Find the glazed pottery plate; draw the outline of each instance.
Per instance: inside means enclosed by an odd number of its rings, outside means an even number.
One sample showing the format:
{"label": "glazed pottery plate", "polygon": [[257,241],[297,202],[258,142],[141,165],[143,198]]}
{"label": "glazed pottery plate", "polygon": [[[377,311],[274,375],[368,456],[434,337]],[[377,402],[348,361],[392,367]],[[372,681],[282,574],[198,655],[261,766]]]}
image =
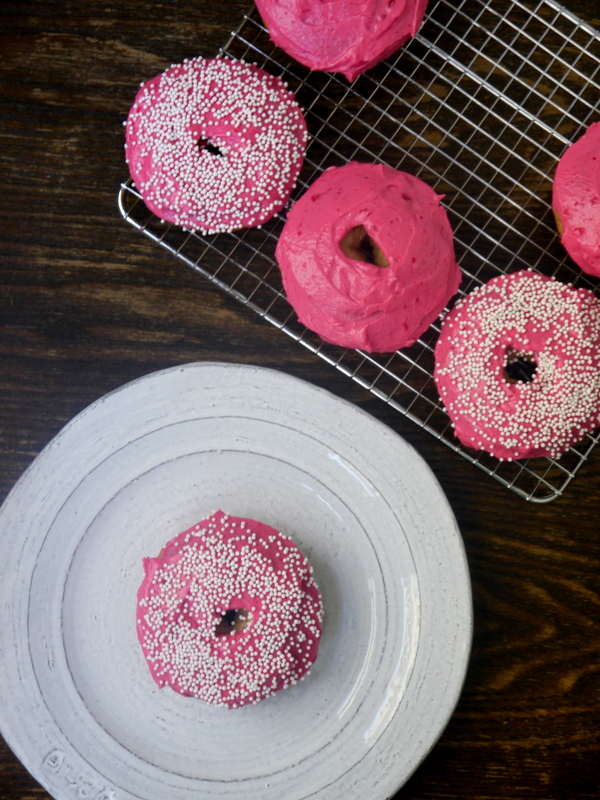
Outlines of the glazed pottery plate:
{"label": "glazed pottery plate", "polygon": [[[0,511],[1,616],[0,621],[0,731],[23,764],[57,800],[78,797],[94,800],[271,800],[387,798],[394,793],[423,759],[447,723],[460,693],[469,655],[472,621],[470,585],[462,541],[453,514],[434,476],[418,454],[394,432],[354,406],[316,387],[279,372],[241,365],[198,363],[154,373],[121,388],[82,411],[41,453],[11,492]],[[218,509],[268,523],[291,537],[309,559],[323,598],[325,615],[318,659],[306,679],[256,705],[229,711],[157,686],[150,676],[135,631],[136,594],[143,577],[142,558],[156,555],[168,540]]]}

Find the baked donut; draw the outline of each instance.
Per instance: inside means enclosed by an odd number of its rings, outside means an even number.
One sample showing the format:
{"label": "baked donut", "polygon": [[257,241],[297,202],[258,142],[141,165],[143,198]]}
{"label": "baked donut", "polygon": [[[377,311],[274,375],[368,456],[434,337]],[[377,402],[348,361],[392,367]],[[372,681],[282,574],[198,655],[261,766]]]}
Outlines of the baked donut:
{"label": "baked donut", "polygon": [[158,558],[144,558],[145,577],[138,591],[137,616],[137,634],[153,678],[160,687],[169,686],[179,693],[232,709],[259,701],[299,680],[307,674],[316,657],[321,633],[322,600],[306,559],[290,539],[263,523],[218,512],[178,535],[166,545]]}
{"label": "baked donut", "polygon": [[256,0],[256,4],[273,42],[296,60],[312,70],[342,73],[351,83],[359,75],[396,51],[418,32],[429,0],[324,0]]}
{"label": "baked donut", "polygon": [[380,352],[391,352],[414,343],[437,317],[458,288],[461,276],[455,260],[451,227],[439,196],[422,180],[384,165],[352,162],[344,166],[328,168],[290,209],[276,248],[276,258],[281,269],[285,292],[300,321],[327,341],[345,347]]}
{"label": "baked donut", "polygon": [[596,122],[589,127],[585,134],[567,149],[559,161],[554,178],[552,204],[561,241],[571,257],[584,272],[600,278],[600,122]]}
{"label": "baked donut", "polygon": [[445,319],[436,345],[434,378],[443,403],[453,423],[456,436],[468,447],[486,451],[503,460],[508,460],[547,456],[555,458],[600,425],[600,301],[588,290],[574,288],[531,271],[522,271],[496,278],[459,301]]}
{"label": "baked donut", "polygon": [[174,66],[141,86],[126,122],[126,158],[133,181],[148,208],[162,219],[194,231],[213,233],[260,225],[269,219],[284,206],[295,183],[303,162],[307,131],[303,113],[282,81],[253,65],[224,58],[196,58]]}

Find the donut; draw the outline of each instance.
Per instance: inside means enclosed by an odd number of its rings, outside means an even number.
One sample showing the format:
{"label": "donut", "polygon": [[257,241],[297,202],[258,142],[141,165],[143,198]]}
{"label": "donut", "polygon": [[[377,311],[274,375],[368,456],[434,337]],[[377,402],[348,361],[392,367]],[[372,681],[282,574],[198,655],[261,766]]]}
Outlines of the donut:
{"label": "donut", "polygon": [[296,60],[312,70],[341,73],[351,82],[358,76],[396,51],[418,32],[429,0],[328,0],[317,2],[309,0],[256,0],[256,4],[273,42]]}
{"label": "donut", "polygon": [[459,439],[468,448],[486,451],[502,460],[510,460],[545,456],[555,458],[600,425],[600,301],[589,290],[577,289],[529,270],[495,278],[457,302],[452,311],[445,317],[435,349],[434,381]]}
{"label": "donut", "polygon": [[253,65],[225,58],[196,58],[172,67],[141,86],[126,122],[126,158],[132,179],[147,207],[161,219],[193,231],[215,233],[260,225],[275,215],[286,203],[302,166],[307,135],[304,117],[292,94],[281,80]]}
{"label": "donut", "polygon": [[317,656],[323,611],[321,597],[306,559],[290,539],[265,523],[228,515],[219,510],[178,535],[165,546],[157,558],[144,558],[143,564],[145,575],[137,596],[137,635],[153,679],[160,687],[169,686],[178,693],[231,709],[258,702],[305,677]]}
{"label": "donut", "polygon": [[359,348],[368,352],[391,352],[414,343],[437,317],[457,290],[461,277],[454,255],[452,230],[445,210],[440,204],[441,197],[420,179],[384,165],[353,162],[341,167],[328,168],[290,209],[276,248],[276,258],[280,267],[285,291],[301,322],[328,342],[349,348]]}
{"label": "donut", "polygon": [[570,256],[583,271],[593,276],[600,277],[600,122],[596,122],[587,129],[586,133],[567,149],[560,159],[555,174],[553,185],[552,204],[561,241]]}

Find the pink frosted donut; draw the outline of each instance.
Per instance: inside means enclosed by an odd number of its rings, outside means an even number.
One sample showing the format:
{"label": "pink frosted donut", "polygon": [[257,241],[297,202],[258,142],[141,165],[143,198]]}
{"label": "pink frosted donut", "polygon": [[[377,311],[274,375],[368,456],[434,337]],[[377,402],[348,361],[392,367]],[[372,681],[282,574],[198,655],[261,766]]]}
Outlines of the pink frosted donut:
{"label": "pink frosted donut", "polygon": [[307,674],[316,657],[321,633],[322,601],[307,561],[291,540],[264,523],[232,516],[218,512],[178,535],[166,545],[158,558],[144,558],[145,577],[138,591],[137,634],[153,678],[160,687],[167,685],[181,694],[231,708],[257,702],[295,683]]}
{"label": "pink frosted donut", "polygon": [[270,34],[272,41],[299,62],[313,70],[342,73],[351,82],[359,75],[396,51],[418,32],[429,0],[310,0],[256,0],[256,4]]}
{"label": "pink frosted donut", "polygon": [[260,225],[272,217],[284,206],[295,183],[303,162],[307,133],[304,117],[292,94],[281,80],[252,65],[224,58],[207,59],[197,58],[172,67],[142,86],[129,113],[126,125],[126,156],[132,179],[149,209],[162,219],[191,230],[213,233]]}
{"label": "pink frosted donut", "polygon": [[454,255],[452,230],[445,210],[440,204],[441,197],[420,179],[386,166],[353,162],[344,166],[328,168],[291,208],[276,248],[276,257],[281,269],[285,291],[301,322],[329,342],[345,347],[380,352],[391,352],[414,343],[437,317],[457,290],[461,277]]}
{"label": "pink frosted donut", "polygon": [[467,447],[486,451],[503,460],[545,456],[555,458],[600,425],[600,302],[589,290],[577,289],[530,271],[523,271],[493,279],[458,302],[445,319],[435,350],[434,378],[442,400],[454,425],[456,435]]}
{"label": "pink frosted donut", "polygon": [[600,277],[600,122],[596,122],[589,127],[585,134],[567,149],[559,161],[554,178],[552,204],[561,240],[568,253],[581,269],[589,274]]}

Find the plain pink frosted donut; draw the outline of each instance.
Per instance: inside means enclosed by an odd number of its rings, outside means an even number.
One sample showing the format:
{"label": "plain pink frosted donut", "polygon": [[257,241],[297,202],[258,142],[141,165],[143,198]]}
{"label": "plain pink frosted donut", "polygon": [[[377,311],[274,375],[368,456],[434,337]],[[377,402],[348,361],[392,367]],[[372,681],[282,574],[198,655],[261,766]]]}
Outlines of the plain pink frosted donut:
{"label": "plain pink frosted donut", "polygon": [[132,179],[149,209],[162,219],[191,230],[213,233],[260,225],[275,215],[286,203],[302,166],[307,135],[304,117],[292,94],[281,80],[252,65],[224,58],[209,59],[197,58],[171,67],[162,74],[142,85],[126,121],[126,156]]}
{"label": "plain pink frosted donut", "polygon": [[600,122],[596,122],[589,127],[585,134],[567,149],[559,161],[554,179],[552,203],[562,243],[571,257],[583,271],[600,278]]}
{"label": "plain pink frosted donut", "polygon": [[[301,322],[329,342],[348,348],[359,348],[368,352],[391,352],[414,343],[439,315],[458,288],[461,276],[454,254],[452,230],[439,196],[423,180],[386,166],[352,162],[344,166],[328,168],[309,188],[291,208],[276,248],[276,257],[281,269],[285,291]],[[360,253],[348,254],[342,246],[350,232],[364,230],[379,249],[388,266],[371,263]]]}
{"label": "plain pink frosted donut", "polygon": [[[144,558],[145,577],[138,591],[137,634],[153,678],[160,687],[167,685],[179,693],[231,708],[257,702],[295,683],[307,674],[317,655],[321,631],[322,607],[321,597],[306,559],[290,539],[266,524],[218,512],[181,533],[167,544],[158,558]],[[245,618],[243,629],[228,628],[227,620],[240,615]]]}
{"label": "plain pink frosted donut", "polygon": [[[588,290],[574,288],[531,271],[522,271],[493,279],[459,301],[444,320],[436,347],[434,378],[443,403],[454,425],[456,435],[467,447],[486,451],[501,459],[508,460],[545,456],[556,457],[600,425],[600,301]],[[506,372],[508,363],[523,358],[535,365],[534,379],[514,382]]]}
{"label": "plain pink frosted donut", "polygon": [[272,41],[299,62],[313,70],[342,73],[351,82],[359,75],[396,51],[418,32],[429,0],[256,0],[256,4],[270,34]]}

